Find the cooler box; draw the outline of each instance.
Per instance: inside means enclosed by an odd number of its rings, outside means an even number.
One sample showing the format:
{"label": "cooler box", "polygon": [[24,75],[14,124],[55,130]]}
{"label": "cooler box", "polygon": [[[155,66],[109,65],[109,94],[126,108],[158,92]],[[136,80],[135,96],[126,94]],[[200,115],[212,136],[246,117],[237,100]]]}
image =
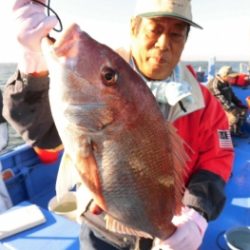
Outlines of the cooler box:
{"label": "cooler box", "polygon": [[25,145],[16,148],[12,151],[1,156],[2,171],[5,177],[5,183],[10,196],[14,206],[15,205],[24,200],[28,200],[42,207],[47,208],[48,202],[55,194],[55,184],[59,165],[61,157],[53,164],[45,164],[41,162],[34,151],[32,147]]}

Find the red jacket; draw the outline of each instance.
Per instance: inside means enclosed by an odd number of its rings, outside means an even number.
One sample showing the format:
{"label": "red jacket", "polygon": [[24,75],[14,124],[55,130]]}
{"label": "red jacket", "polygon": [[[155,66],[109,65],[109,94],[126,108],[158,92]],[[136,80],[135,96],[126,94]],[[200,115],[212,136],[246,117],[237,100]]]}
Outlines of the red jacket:
{"label": "red jacket", "polygon": [[[187,172],[188,170],[187,177],[198,170],[205,170],[210,171],[220,176],[225,181],[229,180],[234,155],[232,144],[228,128],[228,123],[223,109],[219,102],[211,95],[207,88],[200,84],[205,103],[205,108],[197,110],[185,116],[183,116],[174,121],[174,124],[177,129],[180,136],[184,139],[188,146],[187,150],[191,160],[188,163]],[[190,128],[191,134],[186,128]],[[224,134],[227,138],[223,138]]]}

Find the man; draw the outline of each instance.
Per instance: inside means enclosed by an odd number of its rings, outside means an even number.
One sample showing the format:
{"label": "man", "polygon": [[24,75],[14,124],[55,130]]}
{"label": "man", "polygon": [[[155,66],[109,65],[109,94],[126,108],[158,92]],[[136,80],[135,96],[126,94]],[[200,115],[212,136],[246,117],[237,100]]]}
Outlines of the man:
{"label": "man", "polygon": [[5,119],[4,118],[2,114],[3,105],[3,101],[2,92],[0,88],[0,152],[7,146],[8,142],[8,126]]}
{"label": "man", "polygon": [[209,81],[207,86],[211,92],[219,101],[222,105],[224,109],[228,119],[230,130],[232,135],[237,136],[244,137],[244,133],[240,130],[245,121],[248,107],[245,105],[237,98],[232,89],[230,82],[234,80],[235,77],[237,77],[238,73],[234,72],[230,66],[224,66],[219,69],[217,76]]}
{"label": "man", "polygon": [[[233,158],[233,150],[226,117],[224,111],[216,100],[205,87],[200,85],[188,70],[183,65],[177,66],[188,36],[190,26],[201,28],[192,19],[190,0],[138,0],[135,14],[131,21],[131,47],[129,51],[119,49],[119,52],[143,78],[154,94],[166,119],[171,121],[177,129],[179,134],[189,146],[187,150],[190,160],[185,167],[187,174],[185,181],[186,189],[183,195],[183,208],[181,214],[174,216],[173,221],[177,228],[174,234],[164,241],[154,240],[154,249],[196,250],[202,242],[207,226],[207,222],[216,218],[220,213],[225,202],[224,187],[230,176]],[[19,64],[17,73],[9,80],[5,90],[4,101],[5,105],[4,112],[5,116],[27,142],[44,149],[51,149],[57,147],[61,142],[52,119],[48,102],[48,96],[49,80],[46,65],[40,47],[40,42],[56,24],[55,18],[46,16],[42,7],[35,4],[29,4],[29,0],[17,0],[13,8],[19,27],[17,37],[24,54]],[[82,215],[83,222],[80,237],[82,248],[90,250],[137,249],[147,250],[152,248],[152,241],[112,233],[106,230],[103,221],[103,215],[92,207],[87,207]]]}

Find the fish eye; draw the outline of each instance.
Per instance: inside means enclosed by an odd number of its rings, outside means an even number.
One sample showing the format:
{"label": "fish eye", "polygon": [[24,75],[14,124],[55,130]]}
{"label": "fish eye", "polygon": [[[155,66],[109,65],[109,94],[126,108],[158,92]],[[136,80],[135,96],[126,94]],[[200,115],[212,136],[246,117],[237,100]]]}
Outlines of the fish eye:
{"label": "fish eye", "polygon": [[114,70],[108,67],[104,67],[102,70],[102,74],[101,72],[103,83],[108,86],[112,86],[116,84],[118,79],[118,73]]}

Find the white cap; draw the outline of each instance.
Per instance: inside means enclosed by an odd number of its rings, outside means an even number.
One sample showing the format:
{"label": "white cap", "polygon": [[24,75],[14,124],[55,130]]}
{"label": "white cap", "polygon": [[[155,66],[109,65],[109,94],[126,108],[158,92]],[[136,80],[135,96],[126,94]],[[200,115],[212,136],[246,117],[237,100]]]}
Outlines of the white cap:
{"label": "white cap", "polygon": [[176,19],[181,20],[189,24],[194,27],[202,29],[202,27],[192,21],[191,0],[137,0],[135,11],[134,15],[136,16],[149,17],[147,18],[158,17],[171,17]]}
{"label": "white cap", "polygon": [[222,77],[227,77],[225,76],[233,77],[238,76],[236,75],[240,74],[234,71],[233,70],[231,66],[222,66],[218,72],[218,76],[219,75]]}

